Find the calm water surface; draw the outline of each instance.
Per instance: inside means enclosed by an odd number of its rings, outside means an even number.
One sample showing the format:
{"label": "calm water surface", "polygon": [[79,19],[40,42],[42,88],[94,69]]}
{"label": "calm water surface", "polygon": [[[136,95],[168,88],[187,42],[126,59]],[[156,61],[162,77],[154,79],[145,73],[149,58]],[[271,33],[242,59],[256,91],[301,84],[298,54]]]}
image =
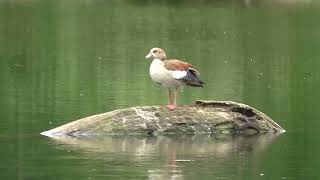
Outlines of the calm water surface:
{"label": "calm water surface", "polygon": [[[14,180],[73,179],[216,179],[224,180],[269,179],[320,179],[320,146],[318,138],[320,134],[319,96],[320,88],[320,6],[315,3],[299,3],[256,1],[203,1],[196,3],[192,1],[103,1],[98,0],[42,1],[38,0],[12,1],[0,1],[0,86],[0,179]],[[248,104],[266,113],[287,130],[284,135],[276,136],[235,137],[210,135],[155,137],[129,137],[73,138],[51,139],[38,134],[43,131],[85,116],[131,106],[142,105],[166,104],[166,91],[151,82],[148,73],[149,61],[144,58],[149,49],[156,46],[164,48],[169,57],[184,59],[194,64],[201,73],[201,78],[208,83],[204,89],[185,88],[179,100],[180,104],[188,104],[197,99],[230,100]]]}

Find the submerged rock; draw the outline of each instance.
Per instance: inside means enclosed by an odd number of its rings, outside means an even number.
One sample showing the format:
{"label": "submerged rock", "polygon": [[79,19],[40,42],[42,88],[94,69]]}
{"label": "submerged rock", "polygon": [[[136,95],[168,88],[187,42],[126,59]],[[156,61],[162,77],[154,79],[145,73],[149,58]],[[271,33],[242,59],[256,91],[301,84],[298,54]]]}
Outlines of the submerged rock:
{"label": "submerged rock", "polygon": [[206,101],[198,100],[193,105],[189,105],[177,107],[174,111],[168,110],[166,106],[140,106],[116,110],[83,118],[41,133],[42,135],[51,136],[62,136],[66,135],[71,136],[113,135],[128,134],[147,134],[151,135],[162,134],[184,134],[205,133],[242,134],[249,135],[261,133],[282,133],[286,131],[266,115],[259,111],[251,107],[244,104],[227,101]]}

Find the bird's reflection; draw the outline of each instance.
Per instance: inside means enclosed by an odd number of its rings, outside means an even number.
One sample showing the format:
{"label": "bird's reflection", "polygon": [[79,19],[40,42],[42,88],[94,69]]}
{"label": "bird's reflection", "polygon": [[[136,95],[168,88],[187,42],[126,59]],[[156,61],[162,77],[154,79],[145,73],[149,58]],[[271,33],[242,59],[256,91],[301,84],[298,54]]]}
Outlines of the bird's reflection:
{"label": "bird's reflection", "polygon": [[131,161],[144,162],[156,162],[162,164],[155,167],[151,167],[146,170],[148,175],[149,179],[183,179],[184,166],[197,163],[210,159],[216,161],[216,165],[229,161],[241,163],[245,163],[244,159],[248,157],[249,153],[251,157],[258,155],[277,139],[278,136],[273,134],[268,134],[264,135],[244,136],[218,135],[193,135],[165,136],[149,136],[145,137],[129,136],[88,137],[77,137],[63,136],[53,137],[51,142],[56,147],[60,149],[68,149],[68,151],[75,151],[84,153],[87,158],[100,160],[107,159],[110,161],[117,161],[118,158],[124,155]]}

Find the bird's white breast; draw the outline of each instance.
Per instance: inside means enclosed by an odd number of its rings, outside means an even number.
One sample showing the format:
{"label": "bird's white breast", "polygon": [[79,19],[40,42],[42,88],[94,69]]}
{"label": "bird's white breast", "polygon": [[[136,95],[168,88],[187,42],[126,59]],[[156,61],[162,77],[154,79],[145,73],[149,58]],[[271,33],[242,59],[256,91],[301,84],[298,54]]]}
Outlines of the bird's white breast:
{"label": "bird's white breast", "polygon": [[163,61],[158,59],[154,59],[151,64],[150,67],[149,72],[151,77],[153,81],[159,83],[164,86],[167,87],[172,87],[179,88],[184,84],[176,79],[180,79],[183,75],[184,74],[179,71],[179,72],[170,71],[165,68],[164,63]]}
{"label": "bird's white breast", "polygon": [[163,81],[171,74],[169,74],[167,69],[164,66],[164,65],[163,61],[162,61],[158,59],[154,59],[151,64],[150,67],[149,72],[152,79],[154,81],[158,83],[162,83],[162,81]]}

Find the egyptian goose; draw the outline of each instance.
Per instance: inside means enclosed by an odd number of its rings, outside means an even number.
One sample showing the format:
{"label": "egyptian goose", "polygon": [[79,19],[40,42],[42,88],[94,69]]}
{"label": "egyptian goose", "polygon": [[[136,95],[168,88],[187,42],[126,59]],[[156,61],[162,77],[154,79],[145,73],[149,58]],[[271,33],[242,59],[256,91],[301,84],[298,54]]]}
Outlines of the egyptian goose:
{"label": "egyptian goose", "polygon": [[168,88],[168,103],[167,107],[171,110],[174,110],[176,107],[176,98],[178,93],[182,87],[187,86],[199,87],[203,87],[204,82],[198,78],[199,72],[193,68],[192,64],[180,60],[174,59],[167,59],[164,51],[160,48],[152,48],[146,56],[147,59],[151,58],[153,60],[150,66],[149,72],[152,80],[157,83],[167,88]]}

